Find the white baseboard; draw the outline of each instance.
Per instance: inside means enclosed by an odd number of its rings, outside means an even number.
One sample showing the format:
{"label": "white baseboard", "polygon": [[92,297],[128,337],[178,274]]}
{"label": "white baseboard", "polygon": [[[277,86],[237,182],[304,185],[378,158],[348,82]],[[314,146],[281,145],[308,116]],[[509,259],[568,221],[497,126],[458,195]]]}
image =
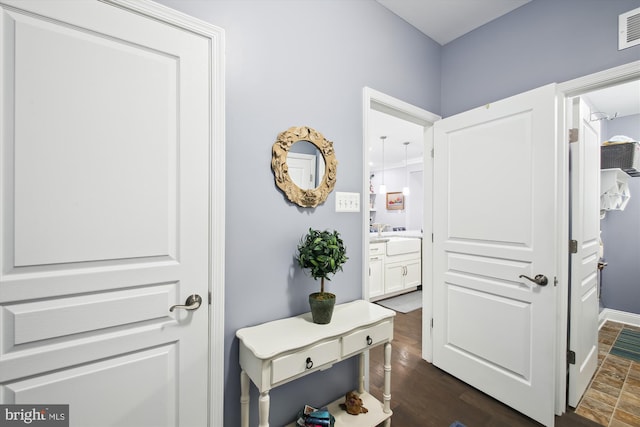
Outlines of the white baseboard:
{"label": "white baseboard", "polygon": [[612,321],[626,324],[640,327],[640,314],[626,312],[610,309],[605,308],[600,312],[599,319],[599,328],[608,320]]}

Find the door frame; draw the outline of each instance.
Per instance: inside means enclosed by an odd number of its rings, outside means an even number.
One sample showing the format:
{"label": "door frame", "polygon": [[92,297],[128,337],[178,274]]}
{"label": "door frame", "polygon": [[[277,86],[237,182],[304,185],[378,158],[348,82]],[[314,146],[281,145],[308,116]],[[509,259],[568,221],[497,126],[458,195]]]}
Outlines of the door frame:
{"label": "door frame", "polygon": [[210,120],[209,141],[210,154],[209,161],[209,228],[208,305],[209,329],[207,338],[209,350],[208,365],[208,427],[223,426],[224,402],[224,345],[220,345],[224,340],[224,272],[225,260],[224,256],[225,240],[225,63],[225,34],[224,29],[149,0],[98,0],[112,5],[186,30],[207,39],[210,47],[208,62],[209,74],[209,103],[211,114]]}
{"label": "door frame", "polygon": [[570,265],[568,245],[569,237],[569,172],[568,168],[569,154],[568,132],[571,124],[567,123],[566,112],[566,100],[592,91],[627,82],[640,79],[640,60],[629,63],[574,79],[558,84],[558,123],[559,141],[565,142],[558,161],[559,167],[564,168],[564,172],[558,176],[562,180],[559,191],[561,214],[560,232],[563,238],[559,239],[558,280],[560,287],[558,291],[558,304],[557,347],[556,410],[556,414],[561,415],[566,411],[567,399],[566,393],[568,384],[567,379],[567,364],[566,360],[568,333],[569,288],[572,284],[568,282]]}
{"label": "door frame", "polygon": [[[420,125],[424,127],[423,144],[423,183],[424,193],[422,257],[423,315],[422,350],[422,357],[430,362],[432,352],[431,328],[424,328],[424,318],[431,319],[432,315],[431,297],[432,281],[433,243],[431,238],[432,234],[432,213],[431,206],[433,186],[433,159],[430,154],[433,148],[432,127],[435,122],[441,119],[440,116],[391,96],[375,90],[369,87],[363,88],[363,171],[362,196],[369,195],[369,179],[370,173],[368,144],[372,137],[369,131],[370,111],[375,110]],[[362,291],[363,299],[369,301],[369,209],[362,209],[363,234],[362,247],[363,268],[362,273]],[[368,372],[368,359],[364,371]],[[368,373],[365,379],[368,387]]]}

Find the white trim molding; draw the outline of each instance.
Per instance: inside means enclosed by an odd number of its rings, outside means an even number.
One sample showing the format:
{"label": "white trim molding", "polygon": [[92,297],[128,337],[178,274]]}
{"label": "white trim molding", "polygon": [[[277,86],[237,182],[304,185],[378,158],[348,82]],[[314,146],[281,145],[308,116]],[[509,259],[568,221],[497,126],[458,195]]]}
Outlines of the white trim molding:
{"label": "white trim molding", "polygon": [[599,319],[599,329],[603,326],[606,321],[611,321],[639,327],[640,327],[640,314],[625,312],[617,310],[605,308],[600,312]]}
{"label": "white trim molding", "polygon": [[566,97],[570,97],[577,96],[595,90],[623,83],[640,79],[640,60],[625,64],[609,69],[558,84],[558,90]]}

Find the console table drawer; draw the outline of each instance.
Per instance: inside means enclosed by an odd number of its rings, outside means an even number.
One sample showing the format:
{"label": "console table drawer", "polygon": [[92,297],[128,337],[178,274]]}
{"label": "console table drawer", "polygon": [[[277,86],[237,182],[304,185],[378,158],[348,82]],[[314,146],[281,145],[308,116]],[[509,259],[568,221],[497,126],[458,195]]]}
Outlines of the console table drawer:
{"label": "console table drawer", "polygon": [[272,376],[271,383],[275,384],[309,370],[317,368],[340,359],[340,343],[338,338],[288,355],[277,358],[272,361]]}
{"label": "console table drawer", "polygon": [[387,321],[382,323],[356,331],[349,335],[347,335],[343,338],[342,353],[343,357],[379,343],[391,340],[393,333],[393,321]]}

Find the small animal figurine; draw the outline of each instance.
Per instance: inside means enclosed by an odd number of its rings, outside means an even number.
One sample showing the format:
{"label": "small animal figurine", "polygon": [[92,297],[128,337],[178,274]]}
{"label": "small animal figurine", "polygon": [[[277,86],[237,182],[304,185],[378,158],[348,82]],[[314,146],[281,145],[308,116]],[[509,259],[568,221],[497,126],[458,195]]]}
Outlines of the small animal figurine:
{"label": "small animal figurine", "polygon": [[345,398],[345,403],[340,405],[341,409],[346,410],[349,414],[353,415],[357,415],[361,413],[367,413],[368,409],[363,406],[362,399],[355,392],[351,391],[346,393]]}

